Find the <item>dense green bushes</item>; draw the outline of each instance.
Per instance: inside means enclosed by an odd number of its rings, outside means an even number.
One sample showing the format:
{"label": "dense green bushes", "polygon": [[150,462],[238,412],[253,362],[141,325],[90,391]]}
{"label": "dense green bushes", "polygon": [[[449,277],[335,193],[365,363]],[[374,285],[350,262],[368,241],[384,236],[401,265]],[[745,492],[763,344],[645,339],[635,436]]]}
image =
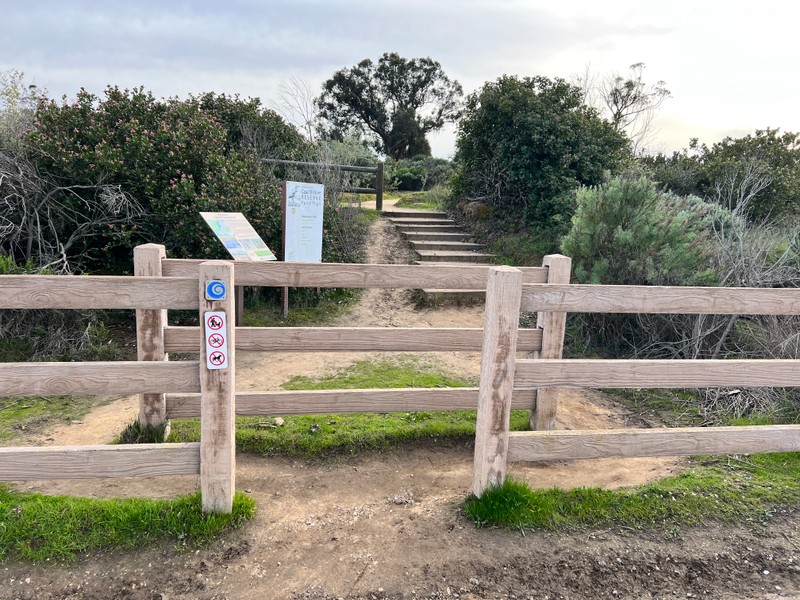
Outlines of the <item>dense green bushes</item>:
{"label": "dense green bushes", "polygon": [[30,152],[42,176],[73,189],[68,201],[80,204],[100,186],[114,186],[141,205],[142,214],[131,218],[127,226],[111,224],[105,230],[86,237],[71,250],[83,259],[86,270],[120,273],[130,269],[131,246],[148,240],[164,243],[172,257],[216,257],[224,255],[199,216],[200,211],[242,211],[268,244],[278,245],[280,233],[280,208],[278,192],[273,181],[265,180],[263,167],[250,155],[267,141],[283,156],[302,153],[304,140],[276,115],[259,108],[257,101],[242,101],[212,94],[189,100],[157,100],[143,89],[125,90],[110,86],[102,100],[83,90],[73,103],[42,102],[37,112],[35,124],[27,139]]}
{"label": "dense green bushes", "polygon": [[395,161],[387,158],[385,176],[389,186],[400,191],[421,191],[431,189],[437,185],[447,184],[455,172],[454,162],[443,159],[434,158],[430,156],[419,155],[409,159],[402,159]]}
{"label": "dense green bushes", "polygon": [[562,243],[563,252],[572,258],[574,280],[579,283],[649,285],[708,285],[716,282],[710,260],[717,248],[713,230],[714,220],[722,218],[724,209],[693,196],[682,197],[657,191],[655,184],[643,175],[627,174],[613,178],[599,186],[579,188],[576,193],[576,210],[572,220],[572,226]]}
{"label": "dense green bushes", "polygon": [[568,222],[572,207],[565,194],[579,185],[596,185],[602,182],[605,171],[617,169],[628,151],[628,139],[583,103],[580,91],[564,80],[541,77],[523,78],[506,76],[485,85],[467,99],[465,113],[459,125],[456,158],[458,169],[453,186],[455,198],[480,202],[494,208],[498,217],[542,226],[554,220]]}

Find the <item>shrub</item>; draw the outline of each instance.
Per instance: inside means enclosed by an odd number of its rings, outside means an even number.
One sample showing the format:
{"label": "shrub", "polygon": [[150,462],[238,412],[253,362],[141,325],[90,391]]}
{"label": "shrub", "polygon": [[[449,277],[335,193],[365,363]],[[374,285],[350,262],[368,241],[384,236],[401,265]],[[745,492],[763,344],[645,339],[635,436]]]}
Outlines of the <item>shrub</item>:
{"label": "shrub", "polygon": [[624,174],[596,187],[581,187],[576,194],[577,205],[571,228],[561,244],[563,252],[572,258],[575,280],[581,283],[647,285],[707,285],[716,282],[710,260],[716,249],[713,231],[714,220],[720,217],[723,210],[694,196],[680,197],[673,194],[658,192],[653,182],[641,175]]}
{"label": "shrub", "polygon": [[569,218],[572,206],[563,202],[563,194],[580,185],[596,185],[602,182],[604,171],[617,169],[628,153],[628,139],[609,123],[601,119],[594,110],[584,105],[580,90],[563,80],[542,77],[522,78],[505,76],[487,84],[468,98],[464,116],[459,125],[456,159],[458,167],[453,186],[455,199],[478,200],[510,218],[539,226],[559,216]]}
{"label": "shrub", "polygon": [[[714,226],[732,217],[728,211],[693,196],[683,197],[657,191],[654,183],[641,174],[629,172],[596,187],[581,187],[576,194],[577,206],[570,231],[562,242],[562,251],[573,260],[573,281],[580,283],[631,285],[715,285],[717,277],[712,267],[712,259],[718,249]],[[701,344],[693,329],[697,324],[695,316],[669,315],[598,315],[572,316],[572,344],[610,355],[638,354],[697,358],[700,349],[718,341],[711,335]]]}
{"label": "shrub", "polygon": [[455,170],[454,164],[450,161],[423,155],[419,155],[409,159],[402,159],[397,161],[387,160],[386,177],[390,187],[402,191],[419,191],[428,190],[438,185],[448,184]]}
{"label": "shrub", "polygon": [[121,231],[112,224],[104,231],[96,233],[74,248],[75,254],[83,256],[89,270],[109,272],[129,272],[133,244],[153,241],[165,244],[171,257],[225,257],[224,252],[199,216],[200,211],[242,211],[269,245],[280,243],[280,202],[276,185],[264,177],[265,171],[255,158],[255,149],[263,150],[269,140],[270,152],[298,153],[306,142],[274,113],[260,109],[257,102],[210,94],[184,101],[176,99],[158,100],[141,88],[125,90],[109,86],[102,100],[81,89],[74,103],[43,101],[39,106],[34,127],[27,140],[42,176],[71,186],[74,192],[69,198],[78,206],[101,185],[114,185],[141,204],[145,215]]}

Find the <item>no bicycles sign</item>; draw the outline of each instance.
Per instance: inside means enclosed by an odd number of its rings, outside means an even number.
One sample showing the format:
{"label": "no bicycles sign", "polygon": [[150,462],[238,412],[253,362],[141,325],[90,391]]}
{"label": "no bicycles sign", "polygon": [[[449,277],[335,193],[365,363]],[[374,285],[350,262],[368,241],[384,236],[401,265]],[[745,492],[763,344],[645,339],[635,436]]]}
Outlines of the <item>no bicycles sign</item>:
{"label": "no bicycles sign", "polygon": [[228,368],[228,349],[226,329],[226,315],[224,311],[209,311],[204,313],[205,331],[206,365],[209,370],[216,370]]}

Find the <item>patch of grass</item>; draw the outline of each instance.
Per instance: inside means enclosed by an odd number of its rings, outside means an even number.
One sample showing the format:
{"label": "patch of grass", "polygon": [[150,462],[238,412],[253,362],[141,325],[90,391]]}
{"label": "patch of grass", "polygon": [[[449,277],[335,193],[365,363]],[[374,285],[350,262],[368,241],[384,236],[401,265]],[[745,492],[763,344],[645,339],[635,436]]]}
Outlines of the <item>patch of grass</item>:
{"label": "patch of grass", "polygon": [[326,378],[314,378],[303,376],[294,376],[281,387],[290,390],[366,389],[373,388],[403,388],[412,387],[423,388],[446,387],[465,387],[477,385],[477,381],[453,376],[423,363],[413,357],[406,357],[378,362],[365,360],[357,362]]}
{"label": "patch of grass", "polygon": [[78,420],[98,405],[98,399],[93,397],[51,396],[53,397],[34,396],[30,397],[12,397],[0,398],[0,444],[6,443],[21,435],[37,433],[46,426]]}
{"label": "patch of grass", "polygon": [[114,441],[115,444],[135,444],[164,443],[167,423],[163,423],[155,426],[149,425],[142,425],[138,419],[136,419],[128,424]]}
{"label": "patch of grass", "polygon": [[678,525],[697,525],[709,520],[743,523],[761,527],[776,510],[793,505],[800,499],[800,453],[777,453],[742,457],[701,457],[694,460],[694,468],[680,475],[632,489],[606,490],[595,488],[533,490],[523,483],[508,478],[504,485],[489,490],[479,499],[470,495],[465,504],[465,512],[480,526],[495,526],[551,530],[593,527],[625,526],[636,528],[668,527]]}
{"label": "patch of grass", "polygon": [[417,210],[442,210],[449,195],[450,191],[448,187],[443,185],[437,185],[429,190],[410,192],[402,192],[399,200],[394,205],[399,208],[405,208]]}
{"label": "patch of grass", "polygon": [[[450,411],[446,412],[404,412],[380,414],[301,415],[284,417],[278,427],[270,417],[237,417],[236,438],[237,451],[273,455],[277,454],[310,458],[316,458],[384,449],[400,444],[420,440],[431,440],[441,444],[444,440],[459,441],[474,437],[476,416],[474,411]],[[283,388],[294,390],[354,389],[416,387],[421,388],[474,386],[477,382],[450,375],[411,357],[379,362],[360,361],[328,378],[292,377]],[[169,441],[199,441],[199,420],[177,419],[172,421]],[[514,430],[527,429],[527,411],[512,411],[511,425]]]}
{"label": "patch of grass", "polygon": [[243,493],[235,494],[232,514],[202,514],[200,492],[172,500],[134,499],[97,499],[22,493],[0,487],[0,560],[12,558],[39,562],[46,561],[68,562],[87,552],[129,549],[164,540],[192,546],[205,543],[228,527],[235,527],[254,514],[255,502]]}

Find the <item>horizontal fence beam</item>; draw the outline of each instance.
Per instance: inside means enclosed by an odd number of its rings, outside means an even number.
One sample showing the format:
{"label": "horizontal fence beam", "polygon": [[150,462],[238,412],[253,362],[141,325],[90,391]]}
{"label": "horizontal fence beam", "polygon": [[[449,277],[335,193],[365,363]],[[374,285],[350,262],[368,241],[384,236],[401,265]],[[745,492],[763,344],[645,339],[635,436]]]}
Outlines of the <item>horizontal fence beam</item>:
{"label": "horizontal fence beam", "polygon": [[[340,352],[363,351],[429,352],[444,351],[467,351],[480,352],[482,348],[483,330],[479,328],[376,328],[359,327],[353,328],[337,327],[301,328],[287,327],[264,328],[238,327],[236,331],[236,349],[240,351],[280,352]],[[165,352],[199,352],[202,339],[199,327],[166,327],[165,332]],[[517,348],[521,351],[541,351],[542,331],[537,329],[520,329]]]}
{"label": "horizontal fence beam", "polygon": [[[298,263],[274,262],[236,262],[236,284],[250,286],[348,288],[424,288],[447,289],[485,289],[490,266],[399,265],[393,264],[376,265],[341,263]],[[165,276],[197,278],[199,264],[204,261],[192,259],[165,259],[162,264]],[[540,267],[519,268],[523,273],[523,281],[527,283],[545,283],[548,269]]]}
{"label": "horizontal fence beam", "polygon": [[[398,389],[336,390],[253,392],[237,393],[235,400],[237,416],[268,416],[302,414],[384,413],[397,412],[472,410],[477,409],[478,388],[405,388]],[[200,400],[198,394],[171,394],[166,397],[168,418],[195,418],[200,416]],[[513,409],[530,409],[531,400],[520,393],[512,404]]]}
{"label": "horizontal fence beam", "polygon": [[0,363],[0,396],[97,395],[117,395],[139,393],[200,392],[199,367],[198,362],[116,362]]}
{"label": "horizontal fence beam", "polygon": [[341,189],[343,193],[363,194],[373,194],[377,193],[377,188],[353,187]]}
{"label": "horizontal fence beam", "polygon": [[642,457],[789,452],[800,451],[800,425],[776,425],[767,426],[655,429],[584,431],[514,432],[509,436],[509,461],[542,461],[623,457]]}
{"label": "horizontal fence beam", "polygon": [[181,443],[177,444],[150,444],[52,447],[14,447],[0,448],[0,481],[15,481],[61,479],[81,479],[123,477],[150,477],[200,474],[200,456],[199,443]]}
{"label": "horizontal fence beam", "polygon": [[586,313],[640,313],[786,315],[800,314],[800,288],[785,289],[765,288],[731,288],[639,286],[574,285],[523,285],[522,312],[551,311]]}
{"label": "horizontal fence beam", "polygon": [[304,167],[323,168],[351,172],[376,173],[378,172],[378,167],[355,166],[347,165],[341,165],[326,163],[317,163],[302,161],[296,161],[276,159],[262,159],[262,163],[286,166]]}
{"label": "horizontal fence beam", "polygon": [[196,309],[199,304],[196,275],[192,278],[135,277],[115,276],[56,276],[34,275],[2,275],[0,279],[0,308],[13,309]]}
{"label": "horizontal fence beam", "polygon": [[800,360],[603,360],[597,359],[533,360],[526,359],[517,361],[514,386],[520,388],[555,387],[588,388],[681,388],[744,386],[749,387],[787,387],[800,386]]}

